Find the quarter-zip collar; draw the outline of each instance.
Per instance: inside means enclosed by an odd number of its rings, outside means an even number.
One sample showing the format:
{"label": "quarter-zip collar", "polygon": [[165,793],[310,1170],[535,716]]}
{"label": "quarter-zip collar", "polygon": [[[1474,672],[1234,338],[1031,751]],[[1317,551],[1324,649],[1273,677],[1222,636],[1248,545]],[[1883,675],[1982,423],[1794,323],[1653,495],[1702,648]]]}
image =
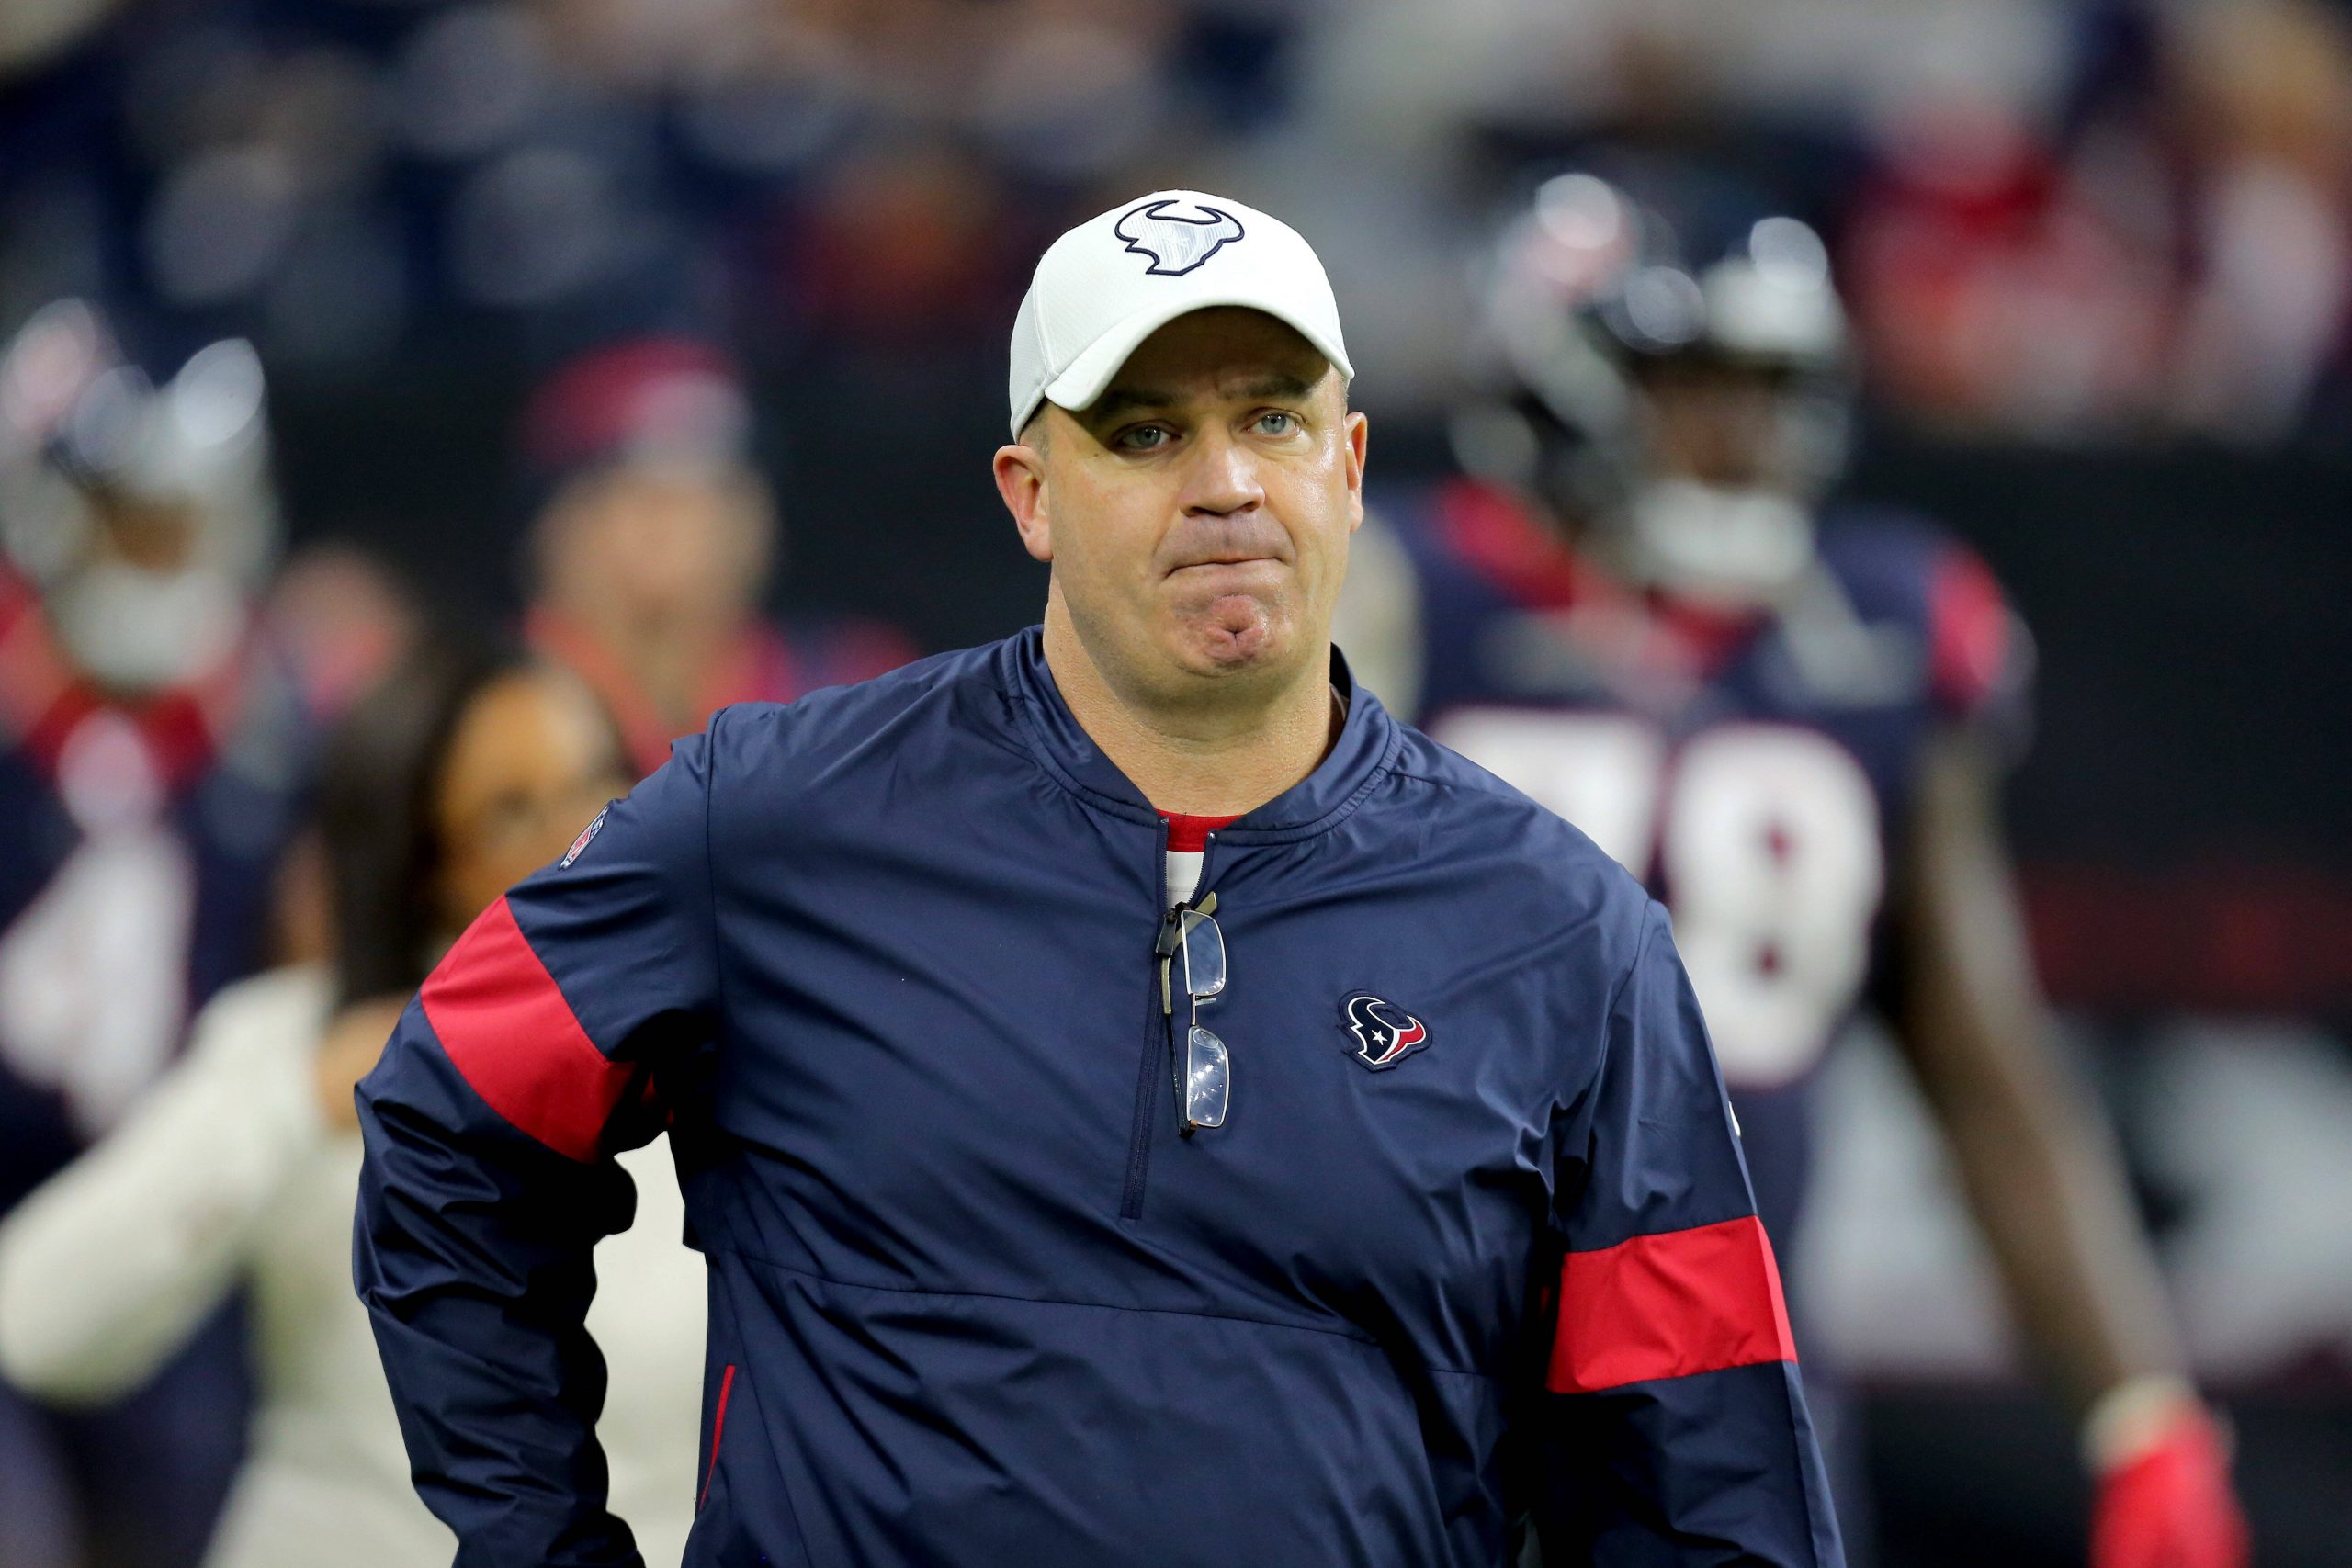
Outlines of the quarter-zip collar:
{"label": "quarter-zip collar", "polygon": [[[1356,807],[1393,762],[1402,739],[1398,728],[1373,694],[1355,685],[1337,648],[1331,651],[1332,678],[1347,700],[1347,715],[1337,739],[1320,763],[1300,783],[1218,831],[1218,840],[1237,844],[1270,844],[1311,836],[1334,827]],[[1161,817],[1086,733],[1068,707],[1046,661],[1041,626],[1033,626],[998,645],[997,679],[1020,715],[1023,740],[1050,775],[1090,805],[1113,815],[1159,829]]]}

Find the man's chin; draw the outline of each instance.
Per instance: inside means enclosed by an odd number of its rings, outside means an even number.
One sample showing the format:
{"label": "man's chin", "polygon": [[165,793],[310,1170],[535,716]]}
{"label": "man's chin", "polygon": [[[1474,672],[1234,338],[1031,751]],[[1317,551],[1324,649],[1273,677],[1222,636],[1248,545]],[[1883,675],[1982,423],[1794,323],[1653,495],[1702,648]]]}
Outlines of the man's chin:
{"label": "man's chin", "polygon": [[1182,663],[1198,673],[1215,677],[1237,676],[1285,666],[1295,651],[1296,638],[1289,634],[1287,624],[1253,599],[1235,596],[1216,601],[1185,618],[1178,632]]}

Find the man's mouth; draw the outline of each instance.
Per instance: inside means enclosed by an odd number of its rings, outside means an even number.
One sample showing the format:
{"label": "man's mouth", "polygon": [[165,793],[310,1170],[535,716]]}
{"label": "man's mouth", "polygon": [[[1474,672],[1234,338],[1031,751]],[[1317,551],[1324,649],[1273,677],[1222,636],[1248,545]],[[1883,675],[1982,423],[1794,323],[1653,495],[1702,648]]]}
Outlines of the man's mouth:
{"label": "man's mouth", "polygon": [[1183,563],[1170,570],[1172,573],[1192,570],[1242,567],[1261,563],[1278,563],[1278,558],[1267,555],[1252,554],[1227,554]]}

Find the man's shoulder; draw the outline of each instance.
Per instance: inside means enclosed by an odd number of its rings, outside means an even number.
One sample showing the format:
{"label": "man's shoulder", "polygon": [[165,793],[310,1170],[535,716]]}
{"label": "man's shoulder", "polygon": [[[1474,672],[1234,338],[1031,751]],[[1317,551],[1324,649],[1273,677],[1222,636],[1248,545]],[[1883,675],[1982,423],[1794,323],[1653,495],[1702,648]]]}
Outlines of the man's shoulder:
{"label": "man's shoulder", "polygon": [[2033,662],[2032,640],[1993,571],[1965,541],[1925,516],[1886,509],[1840,509],[1822,521],[1819,557],[1860,620],[1891,629],[1915,648],[1918,699],[1947,719],[1989,723],[2008,739],[2021,742]]}
{"label": "man's shoulder", "polygon": [[1399,741],[1392,769],[1400,778],[1429,787],[1431,810],[1491,823],[1509,829],[1551,837],[1569,835],[1560,842],[1579,863],[1596,855],[1600,863],[1615,864],[1569,823],[1492,772],[1409,724],[1396,719]]}
{"label": "man's shoulder", "polygon": [[815,691],[788,703],[745,702],[718,709],[704,734],[694,739],[715,782],[753,775],[773,785],[829,775],[866,762],[904,767],[922,750],[958,750],[960,739],[1001,740],[1008,731],[1005,698],[999,677],[1000,644],[988,644],[925,658],[866,680]]}

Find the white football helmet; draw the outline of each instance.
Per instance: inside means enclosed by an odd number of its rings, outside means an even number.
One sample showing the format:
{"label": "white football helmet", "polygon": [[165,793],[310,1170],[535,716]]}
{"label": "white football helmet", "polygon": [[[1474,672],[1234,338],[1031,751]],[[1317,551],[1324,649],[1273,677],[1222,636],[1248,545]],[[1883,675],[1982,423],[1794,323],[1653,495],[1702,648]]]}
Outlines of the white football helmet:
{"label": "white football helmet", "polygon": [[198,676],[228,654],[244,631],[248,605],[275,556],[279,527],[270,468],[265,377],[255,351],[243,339],[216,342],[196,352],[162,385],[123,355],[99,312],[80,299],[47,305],[24,324],[0,360],[0,550],[40,593],[67,655],[93,681],[125,693],[153,692]]}

